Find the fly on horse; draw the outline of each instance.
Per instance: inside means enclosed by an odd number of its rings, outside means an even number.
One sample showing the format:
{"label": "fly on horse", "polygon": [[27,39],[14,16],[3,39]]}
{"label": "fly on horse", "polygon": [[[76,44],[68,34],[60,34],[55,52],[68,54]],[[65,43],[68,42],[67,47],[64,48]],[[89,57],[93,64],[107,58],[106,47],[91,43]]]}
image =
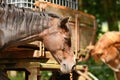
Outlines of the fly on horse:
{"label": "fly on horse", "polygon": [[[61,66],[61,70],[63,73],[67,73],[71,72],[72,68],[76,63],[74,58],[74,54],[71,47],[71,33],[70,28],[68,23],[69,17],[63,18],[59,16],[52,13],[42,12],[37,12],[29,9],[21,8],[16,7],[12,5],[9,5],[3,4],[1,2],[0,7],[0,51],[2,52],[5,48],[10,47],[12,46],[21,44],[31,42],[37,40],[38,40],[42,41],[47,49],[51,52],[53,56],[56,60]],[[1,75],[2,75],[1,71],[0,74]],[[2,80],[1,76],[0,79],[1,80]],[[2,54],[4,54],[3,52]]]}
{"label": "fly on horse", "polygon": [[113,32],[108,32],[103,35],[98,41],[95,46],[88,46],[88,50],[89,48],[91,52],[90,51],[91,55],[96,59],[94,60],[99,60],[99,59],[109,66],[115,73],[116,77],[116,80],[120,80],[120,32],[119,32],[111,31]]}

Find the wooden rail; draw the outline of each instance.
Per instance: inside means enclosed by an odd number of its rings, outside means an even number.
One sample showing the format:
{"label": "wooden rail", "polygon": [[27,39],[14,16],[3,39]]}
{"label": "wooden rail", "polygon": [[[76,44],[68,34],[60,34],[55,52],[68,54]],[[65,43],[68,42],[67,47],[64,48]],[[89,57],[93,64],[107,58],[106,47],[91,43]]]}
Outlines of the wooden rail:
{"label": "wooden rail", "polygon": [[[51,13],[55,13],[56,14],[64,17],[69,16],[70,16],[71,19],[69,20],[75,22],[75,14],[77,14],[81,17],[80,22],[83,23],[90,25],[93,25],[93,19],[95,19],[95,17],[94,16],[80,11],[74,10],[73,9],[58,5],[48,2],[40,2],[38,1],[34,3],[34,5],[40,8],[44,8],[45,10],[46,11]],[[41,5],[43,6],[40,6]]]}

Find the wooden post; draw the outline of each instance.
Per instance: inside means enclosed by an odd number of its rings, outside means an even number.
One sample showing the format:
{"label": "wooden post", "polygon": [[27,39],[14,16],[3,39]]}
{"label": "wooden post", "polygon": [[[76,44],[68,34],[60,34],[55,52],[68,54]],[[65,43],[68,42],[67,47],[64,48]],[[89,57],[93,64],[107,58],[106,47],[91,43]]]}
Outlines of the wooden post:
{"label": "wooden post", "polygon": [[37,68],[37,80],[41,80],[40,68]]}
{"label": "wooden post", "polygon": [[29,78],[30,72],[26,70],[25,73],[25,80],[29,80]]}
{"label": "wooden post", "polygon": [[[41,74],[40,74],[40,67],[39,67],[39,62],[33,62],[33,64],[31,62],[32,66],[31,66],[26,69],[30,72],[29,80],[40,80],[41,79]],[[33,64],[35,64],[33,65]]]}
{"label": "wooden post", "polygon": [[77,59],[80,46],[80,29],[79,26],[80,28],[79,23],[80,25],[79,20],[79,15],[77,13],[75,16],[75,55],[76,59]]}
{"label": "wooden post", "polygon": [[96,19],[94,19],[93,24],[93,32],[91,40],[89,45],[94,45],[95,43],[96,32],[97,28]]}
{"label": "wooden post", "polygon": [[56,80],[56,75],[57,77],[56,73],[57,74],[55,70],[52,70],[52,80]]}

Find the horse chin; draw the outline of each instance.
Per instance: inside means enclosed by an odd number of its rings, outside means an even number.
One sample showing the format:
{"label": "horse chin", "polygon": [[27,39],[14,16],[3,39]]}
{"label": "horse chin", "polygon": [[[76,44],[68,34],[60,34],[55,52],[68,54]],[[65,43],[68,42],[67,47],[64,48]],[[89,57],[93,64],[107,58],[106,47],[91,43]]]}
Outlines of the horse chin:
{"label": "horse chin", "polygon": [[61,63],[61,68],[60,69],[63,74],[66,74],[72,72],[73,68],[76,63],[74,62],[70,62],[69,60],[69,62],[66,60]]}

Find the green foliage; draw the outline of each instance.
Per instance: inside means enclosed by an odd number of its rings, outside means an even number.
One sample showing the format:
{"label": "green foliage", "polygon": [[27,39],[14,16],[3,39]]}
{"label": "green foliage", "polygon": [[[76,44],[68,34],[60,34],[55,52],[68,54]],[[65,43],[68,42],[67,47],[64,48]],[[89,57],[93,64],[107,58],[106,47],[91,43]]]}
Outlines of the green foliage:
{"label": "green foliage", "polygon": [[41,80],[49,80],[50,76],[51,78],[52,72],[51,71],[41,71]]}
{"label": "green foliage", "polygon": [[[96,19],[98,26],[98,33],[103,32],[101,30],[103,21],[104,22],[108,22],[109,31],[110,29],[111,31],[114,30],[118,30],[118,24],[116,23],[120,20],[119,16],[120,18],[120,10],[119,12],[120,8],[120,0],[113,0],[115,1],[111,0],[107,0],[109,1],[105,0],[82,0],[82,10],[83,12],[91,14],[95,16],[96,18]],[[106,5],[105,3],[106,2]],[[110,4],[107,4],[108,3]]]}
{"label": "green foliage", "polygon": [[89,69],[89,73],[90,72],[100,80],[116,80],[114,78],[114,74],[112,70],[105,64],[100,61],[98,62],[100,63],[96,63],[93,58],[91,58],[86,62],[82,62],[78,64],[83,65],[84,64],[88,65]]}
{"label": "green foliage", "polygon": [[10,76],[8,75],[10,79],[11,80],[25,80],[24,72],[22,71],[17,71],[17,72],[16,76]]}
{"label": "green foliage", "polygon": [[22,77],[10,77],[10,80],[26,80]]}
{"label": "green foliage", "polygon": [[[11,80],[25,80],[25,75],[23,71],[16,71],[16,76],[15,74],[14,76],[8,75],[10,79]],[[41,71],[41,80],[49,80],[50,76],[51,78],[52,72],[51,71]]]}

